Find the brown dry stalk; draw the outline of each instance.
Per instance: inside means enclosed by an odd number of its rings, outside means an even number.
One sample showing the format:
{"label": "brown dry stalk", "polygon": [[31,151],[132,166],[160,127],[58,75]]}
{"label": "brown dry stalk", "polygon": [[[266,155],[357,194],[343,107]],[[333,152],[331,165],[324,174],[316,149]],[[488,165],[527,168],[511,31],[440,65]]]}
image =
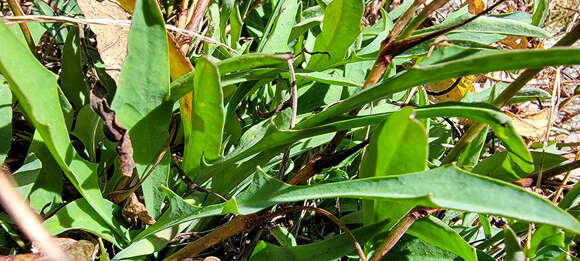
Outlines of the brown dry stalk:
{"label": "brown dry stalk", "polygon": [[217,229],[222,231],[222,233],[214,233],[215,231],[203,237],[208,239],[204,240],[197,240],[189,244],[169,257],[164,260],[167,261],[180,261],[189,258],[222,241],[234,235],[246,230],[265,224],[274,218],[288,213],[302,210],[313,211],[323,214],[330,219],[342,229],[352,242],[359,255],[359,260],[366,261],[366,257],[362,248],[352,233],[337,217],[322,209],[314,207],[304,206],[295,206],[293,207],[285,208],[269,214],[259,215],[258,213],[244,216],[240,216],[219,228]]}
{"label": "brown dry stalk", "polygon": [[10,216],[26,237],[41,249],[41,253],[45,255],[51,260],[60,260],[67,261],[71,259],[68,256],[56,243],[48,232],[41,223],[41,220],[38,216],[26,203],[22,197],[18,194],[14,188],[14,183],[11,179],[10,174],[2,167],[0,167],[0,203],[4,209]]}
{"label": "brown dry stalk", "polygon": [[[203,17],[211,1],[209,0],[198,0],[196,4],[195,8],[193,12],[193,15],[190,21],[187,25],[185,30],[192,31],[198,31]],[[187,39],[182,45],[180,49],[183,53],[187,53],[189,49],[191,43],[191,39]]]}
{"label": "brown dry stalk", "polygon": [[[262,224],[264,224],[259,222],[265,222],[270,219],[266,218],[258,213],[250,214],[249,215],[239,216],[199,239],[189,244],[185,247],[181,249],[165,260],[181,260],[184,258],[190,257],[200,253],[206,249],[238,233]],[[368,139],[350,149],[327,156],[324,161],[318,161],[314,164],[308,165],[316,173],[323,169],[337,164],[341,162],[350,155],[368,144]],[[295,185],[303,180],[293,179],[288,184]]]}
{"label": "brown dry stalk", "polygon": [[411,225],[417,220],[422,218],[438,210],[439,209],[431,208],[417,207],[412,210],[395,225],[388,234],[386,238],[372,257],[370,261],[379,261],[383,259],[383,258],[406,232]]}

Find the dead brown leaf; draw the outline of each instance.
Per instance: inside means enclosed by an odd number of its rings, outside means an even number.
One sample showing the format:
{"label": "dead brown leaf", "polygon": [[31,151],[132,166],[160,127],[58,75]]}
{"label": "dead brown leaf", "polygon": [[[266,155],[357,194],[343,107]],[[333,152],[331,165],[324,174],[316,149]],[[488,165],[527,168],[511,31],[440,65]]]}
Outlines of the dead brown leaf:
{"label": "dead brown leaf", "polygon": [[131,193],[127,199],[123,208],[122,211],[123,216],[131,223],[135,223],[139,219],[144,223],[148,225],[152,225],[156,222],[154,218],[150,216],[144,204],[139,201],[135,193]]}
{"label": "dead brown leaf", "polygon": [[[69,238],[55,238],[56,244],[65,251],[72,260],[81,261],[88,261],[93,260],[94,255],[92,254],[95,252],[96,248],[95,244],[85,240],[79,240],[79,241]],[[0,261],[48,261],[49,259],[41,253],[29,253],[12,256],[0,256]],[[32,251],[36,251],[33,244]]]}
{"label": "dead brown leaf", "polygon": [[[117,84],[119,83],[120,71],[127,53],[127,40],[129,27],[118,25],[98,25],[92,24],[90,27],[97,37],[97,47],[100,54],[101,58],[105,64],[106,71]],[[122,8],[119,2],[112,0],[77,0],[78,6],[87,19],[102,19],[125,20],[129,20],[131,15]]]}
{"label": "dead brown leaf", "polygon": [[548,119],[550,108],[545,108],[545,109],[525,115],[517,115],[507,111],[504,113],[512,119],[512,123],[514,127],[521,136],[525,137],[534,142],[540,141],[545,134],[546,128],[548,124]]}

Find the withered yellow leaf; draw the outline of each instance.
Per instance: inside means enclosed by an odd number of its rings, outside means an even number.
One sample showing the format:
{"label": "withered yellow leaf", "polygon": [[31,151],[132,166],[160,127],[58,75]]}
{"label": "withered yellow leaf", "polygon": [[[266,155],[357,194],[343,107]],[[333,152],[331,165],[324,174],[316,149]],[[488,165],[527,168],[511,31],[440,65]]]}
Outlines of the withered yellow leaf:
{"label": "withered yellow leaf", "polygon": [[469,0],[467,1],[468,5],[468,10],[471,14],[475,15],[484,11],[486,7],[486,4],[484,0]]}
{"label": "withered yellow leaf", "polygon": [[426,89],[431,101],[435,103],[445,102],[450,101],[460,101],[464,97],[467,92],[475,92],[475,88],[473,87],[474,79],[475,79],[473,75],[468,76],[460,77],[459,81],[455,78],[448,79],[436,82],[425,84]]}

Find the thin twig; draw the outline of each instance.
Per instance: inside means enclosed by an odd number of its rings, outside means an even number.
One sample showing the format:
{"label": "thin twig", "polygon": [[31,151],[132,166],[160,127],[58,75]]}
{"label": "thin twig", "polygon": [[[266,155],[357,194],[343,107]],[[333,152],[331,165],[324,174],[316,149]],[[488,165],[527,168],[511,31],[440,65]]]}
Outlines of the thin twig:
{"label": "thin twig", "polygon": [[40,248],[43,254],[47,256],[51,260],[70,260],[66,253],[57,245],[51,236],[41,223],[40,218],[30,208],[25,202],[23,198],[16,192],[14,183],[9,176],[10,174],[0,167],[0,203],[4,209],[10,216],[27,238]]}
{"label": "thin twig", "polygon": [[[555,205],[558,201],[559,197],[567,183],[570,176],[572,172],[572,170],[569,170],[566,174],[561,183],[558,187],[552,201]],[[578,151],[575,157],[575,161],[578,161],[580,158],[580,151]]]}
{"label": "thin twig", "polygon": [[[296,123],[297,112],[298,100],[297,88],[295,74],[293,63],[297,56],[287,60],[291,83],[291,93],[290,104],[291,110],[290,129],[294,128]],[[278,174],[278,178],[282,180],[286,170],[286,164],[289,159],[291,146],[289,146],[286,150],[283,155]]]}
{"label": "thin twig", "polygon": [[[22,24],[18,24],[22,32],[27,43],[29,48],[34,55],[35,51],[35,45],[29,29],[27,25],[23,23]],[[23,16],[25,15],[20,5],[19,0],[7,0],[9,6],[14,16]]]}
{"label": "thin twig", "polygon": [[[35,22],[52,22],[80,24],[91,25],[108,25],[131,26],[131,20],[98,19],[83,19],[61,16],[28,15],[25,16],[18,16],[2,17],[2,20],[7,24]],[[166,29],[185,36],[198,38],[203,41],[223,47],[237,54],[238,52],[230,47],[220,42],[213,39],[200,34],[196,32],[184,29],[179,28],[173,25],[166,24]]]}

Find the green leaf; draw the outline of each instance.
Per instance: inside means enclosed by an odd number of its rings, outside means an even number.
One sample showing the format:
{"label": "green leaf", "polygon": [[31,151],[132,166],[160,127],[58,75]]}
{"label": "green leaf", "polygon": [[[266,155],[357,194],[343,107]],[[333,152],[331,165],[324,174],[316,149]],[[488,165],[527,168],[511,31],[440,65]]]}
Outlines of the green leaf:
{"label": "green leaf", "polygon": [[266,39],[264,46],[261,52],[266,53],[285,53],[291,51],[288,45],[289,37],[290,35],[296,20],[296,16],[298,9],[298,4],[297,0],[286,0],[284,1],[279,1],[278,4],[283,6],[279,14],[273,14],[272,17],[276,20],[272,30],[269,34],[264,36]]}
{"label": "green leaf", "polygon": [[105,141],[106,138],[103,131],[103,120],[91,109],[90,105],[84,105],[78,112],[77,119],[81,119],[76,121],[75,127],[72,133],[84,144],[86,150],[90,160],[96,163],[97,153],[98,147],[100,142]]}
{"label": "green leaf", "polygon": [[[541,225],[534,233],[531,240],[529,250],[528,257],[533,258],[535,257],[539,248],[546,245],[544,241],[549,238],[553,236],[562,234],[561,229],[550,226],[545,225]],[[563,235],[562,240],[557,246],[563,247]]]}
{"label": "green leaf", "polygon": [[[427,155],[427,140],[425,128],[421,123],[414,118],[414,110],[410,107],[406,107],[391,115],[386,121],[377,128],[371,137],[365,156],[361,164],[359,178],[390,176],[422,171],[426,169]],[[391,218],[391,207],[388,202],[382,201],[363,201],[363,224],[368,225],[387,218]]]}
{"label": "green leaf", "polygon": [[[532,172],[530,171],[524,171],[517,166],[513,160],[513,156],[506,152],[499,152],[487,158],[478,164],[473,170],[474,173],[488,176],[510,182],[526,176]],[[543,158],[543,168],[546,169],[560,165],[563,162],[567,160],[560,155],[541,152],[533,152],[531,153],[534,164],[534,169],[539,169]]]}
{"label": "green leaf", "polygon": [[533,3],[534,3],[532,21],[532,25],[538,26],[542,27],[548,15],[549,11],[549,1],[547,0],[534,0]]}
{"label": "green leaf", "polygon": [[199,173],[203,160],[215,161],[220,157],[222,138],[225,121],[225,115],[223,101],[223,94],[220,82],[220,76],[218,68],[206,58],[199,58],[196,64],[195,75],[193,85],[193,99],[191,112],[192,124],[192,130],[190,136],[186,136],[185,140],[183,170],[194,182]]}
{"label": "green leaf", "polygon": [[8,85],[0,75],[0,165],[5,161],[6,156],[9,151],[11,146],[12,134],[12,94]]}
{"label": "green leaf", "polygon": [[[267,261],[271,260],[286,261],[296,261],[305,260],[318,261],[335,260],[343,256],[356,253],[353,245],[349,238],[345,234],[341,234],[320,241],[304,245],[300,245],[292,247],[281,247],[262,241],[261,240],[255,248],[250,258],[251,261]],[[376,224],[352,230],[353,235],[361,245],[370,240],[377,235],[385,233],[385,228],[386,222],[381,222]]]}
{"label": "green leaf", "polygon": [[446,260],[451,261],[460,260],[457,256],[449,252],[438,247],[432,245],[420,239],[413,236],[407,235],[403,235],[403,236],[385,257],[384,260],[418,261],[429,260]]}
{"label": "green leaf", "polygon": [[[263,174],[256,174],[249,188],[236,197],[239,214],[245,214],[252,213],[272,205],[316,198],[329,198],[396,199],[401,201],[412,200],[418,205],[446,208],[505,216],[537,223],[548,224],[580,232],[580,224],[571,216],[548,201],[511,184],[469,173],[454,166],[445,166],[436,169],[412,174],[363,179],[309,186],[290,186]],[[527,207],[534,205],[533,209]],[[499,200],[503,203],[498,205]]]}
{"label": "green leaf", "polygon": [[460,157],[457,163],[457,166],[462,167],[466,166],[471,167],[475,166],[478,162],[482,151],[484,147],[486,138],[488,133],[488,128],[486,128],[478,134],[475,138],[467,147]]}
{"label": "green leaf", "polygon": [[98,185],[96,170],[97,166],[80,158],[71,144],[64,116],[60,106],[59,91],[55,75],[48,71],[36,60],[32,54],[7,28],[4,23],[0,22],[0,33],[3,43],[0,47],[0,71],[6,78],[13,93],[20,103],[22,109],[39,134],[38,139],[43,141],[55,160],[71,182],[96,211],[107,223],[112,228],[121,231],[120,227],[108,211]]}
{"label": "green leaf", "polygon": [[[96,235],[114,244],[118,247],[122,246],[124,243],[122,239],[118,238],[116,232],[111,230],[109,226],[99,216],[85,199],[78,199],[61,208],[57,213],[42,223],[52,235],[56,235],[72,229],[79,229]],[[110,215],[112,216],[120,214],[120,209],[115,205],[108,201],[105,201]]]}
{"label": "green leaf", "polygon": [[[502,18],[487,16],[481,16],[473,21],[452,31],[453,32],[467,32],[488,33],[523,36],[536,37],[550,37],[550,34],[540,28],[530,24],[511,19]],[[468,19],[474,15],[468,13],[467,7],[460,10],[449,15],[445,21],[440,24],[426,28],[427,29],[418,30],[414,32],[413,36],[423,35],[458,23]]]}
{"label": "green leaf", "polygon": [[573,189],[566,193],[565,197],[560,201],[559,206],[560,207],[567,210],[573,207],[580,202],[580,182],[575,185],[574,185]]}
{"label": "green leaf", "polygon": [[568,48],[554,48],[546,50],[515,50],[505,51],[498,53],[478,56],[425,66],[416,66],[406,72],[400,74],[366,89],[338,103],[298,124],[296,128],[305,128],[319,125],[334,117],[339,116],[367,103],[407,89],[412,87],[431,82],[463,76],[489,72],[494,71],[511,70],[525,68],[539,68],[552,65],[565,64],[580,64],[580,49]]}
{"label": "green leaf", "polygon": [[[138,0],[135,4],[131,28],[128,38],[128,55],[121,71],[119,85],[116,91],[111,107],[115,111],[120,124],[129,130],[137,173],[141,179],[152,166],[161,152],[169,136],[168,132],[173,104],[167,102],[170,94],[169,87],[170,78],[169,71],[168,41],[163,18],[157,6],[157,2],[152,0]],[[169,161],[166,157],[150,175],[158,179],[146,179],[142,187],[148,212],[154,217],[158,215],[162,206],[163,196],[157,189],[160,184],[167,184],[167,178],[169,174]]]}
{"label": "green leaf", "polygon": [[326,52],[329,54],[317,54],[312,56],[306,68],[315,71],[320,71],[337,62],[343,60],[348,49],[361,32],[361,22],[364,6],[363,1],[359,0],[333,0],[325,10],[322,32],[316,38],[313,52]]}
{"label": "green leaf", "polygon": [[468,243],[454,230],[440,220],[432,216],[428,216],[428,217],[417,220],[407,231],[408,234],[415,236],[434,246],[441,248],[461,257],[467,261],[477,261],[477,257],[476,250]]}
{"label": "green leaf", "polygon": [[62,63],[62,69],[60,75],[60,79],[61,87],[66,96],[77,111],[84,105],[88,90],[88,86],[85,80],[82,65],[82,54],[79,37],[79,31],[77,27],[72,27],[69,31],[63,48]]}
{"label": "green leaf", "polygon": [[22,198],[26,199],[28,196],[42,167],[42,163],[39,160],[34,153],[30,153],[25,159],[23,164],[12,176],[18,186],[15,188]]}

